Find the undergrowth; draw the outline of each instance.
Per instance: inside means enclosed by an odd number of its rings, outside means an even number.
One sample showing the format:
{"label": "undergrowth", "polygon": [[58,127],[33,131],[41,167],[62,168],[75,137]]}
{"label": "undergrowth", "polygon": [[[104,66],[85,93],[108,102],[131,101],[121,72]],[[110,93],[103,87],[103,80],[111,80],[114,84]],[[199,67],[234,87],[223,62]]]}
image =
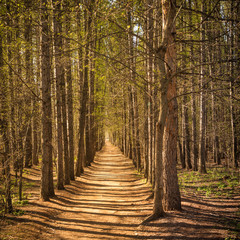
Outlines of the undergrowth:
{"label": "undergrowth", "polygon": [[207,169],[207,174],[202,174],[195,171],[181,170],[178,172],[179,184],[180,188],[183,193],[192,193],[200,195],[207,197],[221,198],[223,197],[227,198],[231,198],[240,193],[240,189],[239,185],[240,181],[239,174],[238,172],[233,170],[231,171],[223,167],[216,167]]}

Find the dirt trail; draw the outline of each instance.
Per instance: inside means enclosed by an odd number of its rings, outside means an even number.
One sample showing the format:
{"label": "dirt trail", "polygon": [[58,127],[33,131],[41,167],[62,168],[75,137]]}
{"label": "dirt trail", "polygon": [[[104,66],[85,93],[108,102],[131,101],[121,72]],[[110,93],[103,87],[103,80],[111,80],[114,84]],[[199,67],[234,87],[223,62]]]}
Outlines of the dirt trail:
{"label": "dirt trail", "polygon": [[[124,157],[119,150],[107,142],[103,150],[98,153],[92,166],[86,169],[84,174],[74,185],[79,188],[79,193],[67,198],[61,198],[64,204],[64,211],[58,215],[54,222],[55,226],[55,236],[64,239],[118,239],[135,236],[137,235],[137,228],[142,218],[149,214],[151,208],[148,202],[143,201],[150,192],[148,188],[144,183],[137,175],[133,165],[130,160]],[[70,194],[72,193],[69,186],[68,190]]]}
{"label": "dirt trail", "polygon": [[84,174],[70,185],[68,185],[64,191],[57,191],[57,197],[53,198],[50,202],[44,202],[37,200],[31,201],[31,203],[23,208],[25,212],[24,216],[14,217],[8,216],[7,220],[12,221],[12,225],[6,226],[5,231],[9,231],[10,238],[3,239],[54,239],[71,240],[100,239],[192,239],[225,239],[229,228],[225,227],[222,218],[231,217],[238,207],[239,201],[223,200],[206,201],[191,197],[185,196],[182,198],[183,212],[177,212],[167,213],[166,217],[153,222],[145,226],[139,225],[152,211],[152,202],[144,200],[150,193],[150,187],[144,183],[144,180],[139,177],[132,163],[132,161],[122,155],[118,148],[107,142],[102,151],[98,152],[93,163],[90,167],[86,168]]}

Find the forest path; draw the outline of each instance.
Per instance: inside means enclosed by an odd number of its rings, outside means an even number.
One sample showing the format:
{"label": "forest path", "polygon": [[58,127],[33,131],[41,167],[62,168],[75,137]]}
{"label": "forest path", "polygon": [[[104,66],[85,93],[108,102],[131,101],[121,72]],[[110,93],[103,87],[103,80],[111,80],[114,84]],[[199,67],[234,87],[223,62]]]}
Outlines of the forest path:
{"label": "forest path", "polygon": [[240,216],[236,215],[240,205],[240,196],[233,199],[206,198],[197,195],[193,192],[190,196],[188,193],[182,192],[182,203],[183,211],[179,212],[168,212],[165,217],[161,218],[146,225],[140,225],[143,219],[151,214],[153,205],[152,200],[146,201],[145,199],[151,192],[149,185],[139,176],[130,159],[126,158],[117,147],[106,141],[106,144],[100,152],[97,152],[96,157],[90,167],[85,168],[85,172],[63,190],[56,190],[56,196],[49,201],[45,202],[39,200],[40,173],[40,167],[34,167],[30,169],[24,180],[32,188],[28,190],[29,204],[20,208],[25,212],[22,216],[15,216],[9,215],[2,223],[0,220],[0,239],[8,240],[12,239],[23,240],[79,240],[87,240],[92,239],[96,240],[149,239],[182,240],[210,240],[225,239],[228,235],[229,230],[234,230],[232,223],[237,221],[240,222]]}
{"label": "forest path", "polygon": [[80,192],[71,191],[71,185],[66,189],[69,193],[68,199],[63,196],[57,197],[57,201],[61,200],[63,204],[62,213],[57,215],[54,221],[54,238],[59,239],[130,239],[137,237],[137,229],[143,218],[150,214],[152,209],[149,203],[143,199],[150,193],[150,189],[138,175],[133,165],[131,160],[123,156],[119,149],[107,141],[102,151],[98,152],[93,163],[90,167],[86,168],[84,174],[73,183],[73,189],[78,188]]}

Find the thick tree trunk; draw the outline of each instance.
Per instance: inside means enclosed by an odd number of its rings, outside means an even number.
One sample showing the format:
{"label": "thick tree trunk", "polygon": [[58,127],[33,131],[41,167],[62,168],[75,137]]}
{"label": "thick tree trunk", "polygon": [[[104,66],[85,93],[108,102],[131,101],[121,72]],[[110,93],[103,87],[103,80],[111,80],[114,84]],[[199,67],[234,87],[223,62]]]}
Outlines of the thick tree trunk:
{"label": "thick tree trunk", "polygon": [[[169,33],[163,37],[167,37],[167,47],[165,57],[166,67],[169,72],[167,76],[169,83],[167,90],[168,111],[167,116],[163,142],[163,151],[164,171],[163,175],[164,183],[164,206],[165,210],[181,210],[181,200],[178,182],[177,171],[176,167],[177,163],[177,146],[178,126],[177,111],[178,109],[176,97],[176,78],[172,77],[176,70],[176,51],[174,42],[175,30],[175,24],[174,20],[176,12],[175,11],[175,7],[176,1],[163,0],[163,28],[164,34]],[[166,26],[169,20],[171,23],[171,29],[164,29],[168,27]]]}
{"label": "thick tree trunk", "polygon": [[[175,94],[175,82],[173,82],[173,75],[176,69],[176,62],[171,60],[175,58],[175,50],[173,46],[173,37],[175,13],[175,6],[171,0],[162,0],[163,24],[163,32],[162,43],[156,52],[156,56],[158,60],[158,64],[160,77],[160,85],[161,89],[160,96],[160,103],[159,120],[156,126],[156,166],[155,177],[154,200],[153,214],[142,222],[144,223],[160,217],[164,215],[164,207],[168,210],[173,209],[181,209],[181,202],[176,171],[176,145],[175,140],[170,136],[165,134],[170,132],[169,128],[173,123],[173,127],[177,125],[176,118],[176,104],[174,101],[168,102]],[[171,153],[171,156],[167,160],[163,159],[167,151]],[[175,138],[177,136],[177,128],[175,127],[171,132]],[[163,179],[163,174],[167,177],[169,179]],[[164,146],[170,148],[170,150],[164,148]],[[163,172],[163,167],[165,167],[165,172]],[[173,114],[169,116],[169,112]],[[169,139],[165,139],[167,135]],[[169,142],[165,140],[171,140]],[[163,201],[164,199],[164,205],[163,207]]]}
{"label": "thick tree trunk", "polygon": [[42,14],[41,18],[42,26],[42,44],[41,48],[42,56],[42,112],[42,138],[43,142],[42,149],[42,164],[41,187],[41,198],[46,201],[49,200],[49,197],[54,194],[52,193],[53,186],[51,186],[52,181],[51,177],[52,173],[51,174],[52,156],[52,118],[51,95],[51,91],[50,64],[50,44],[49,31],[50,33],[48,22],[49,22],[48,1],[46,0],[42,0]]}

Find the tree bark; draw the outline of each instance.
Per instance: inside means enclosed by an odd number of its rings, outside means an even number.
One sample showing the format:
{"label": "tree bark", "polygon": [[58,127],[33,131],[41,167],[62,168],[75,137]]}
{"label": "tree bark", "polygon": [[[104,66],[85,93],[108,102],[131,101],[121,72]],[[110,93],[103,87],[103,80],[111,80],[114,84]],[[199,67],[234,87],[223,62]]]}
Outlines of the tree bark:
{"label": "tree bark", "polygon": [[[32,51],[31,53],[32,39],[32,25],[31,21],[32,21],[31,11],[32,1],[30,0],[25,0],[25,7],[28,12],[29,10],[29,14],[25,19],[25,30],[24,35],[26,43],[25,59],[26,69],[26,83],[31,86],[32,82],[33,74]],[[26,101],[26,108],[27,130],[25,145],[25,167],[31,167],[32,165],[32,113],[32,96],[27,94],[25,97]]]}
{"label": "tree bark", "polygon": [[59,190],[64,189],[64,178],[63,155],[63,125],[62,120],[63,122],[62,109],[62,104],[63,106],[62,99],[63,87],[62,85],[64,81],[64,72],[62,54],[63,43],[62,36],[62,28],[61,17],[62,19],[61,10],[61,1],[55,0],[53,1],[54,9],[54,35],[55,57],[56,79],[56,87],[57,109],[57,136],[58,150],[57,173],[57,187]]}
{"label": "tree bark", "polygon": [[[201,57],[200,78],[200,129],[199,154],[199,172],[202,173],[206,173],[206,145],[205,141],[206,139],[205,132],[206,134],[206,108],[205,101],[206,101],[205,97],[206,93],[205,78],[206,76],[205,71],[205,67],[204,63],[206,62],[206,58],[205,43],[204,44],[205,38],[205,24],[207,24],[203,22],[204,18],[203,14],[201,17],[202,24],[201,22],[201,41],[202,39],[201,46]],[[204,0],[202,3],[202,12],[205,13],[206,11],[205,7],[206,2]]]}
{"label": "tree bark", "polygon": [[[165,66],[167,69],[167,74],[166,78],[169,78],[168,82],[167,95],[168,109],[164,135],[163,146],[164,174],[163,172],[164,186],[164,210],[181,210],[181,200],[178,182],[177,171],[176,164],[177,166],[177,146],[178,126],[177,111],[178,109],[176,97],[176,77],[173,77],[173,74],[176,73],[176,51],[174,42],[175,30],[176,32],[174,17],[175,19],[176,12],[175,7],[176,1],[164,0],[163,3],[163,29],[164,33],[167,38],[167,47],[165,57]],[[168,20],[171,24],[170,29],[164,29],[168,24]]]}
{"label": "tree bark", "polygon": [[[68,126],[69,146],[69,164],[70,180],[75,180],[74,171],[74,121],[73,102],[73,93],[72,72],[71,63],[70,44],[70,40],[66,38],[66,49],[68,50],[67,55],[67,65],[66,69],[67,87],[67,95],[68,119]],[[67,13],[66,18],[66,33],[67,37],[70,32],[71,28],[71,18]],[[69,1],[65,0],[65,4],[69,7]]]}
{"label": "tree bark", "polygon": [[86,7],[89,7],[88,11],[85,8],[85,22],[86,42],[85,54],[84,67],[84,79],[81,100],[81,109],[79,123],[79,135],[78,154],[76,170],[76,176],[80,176],[81,173],[83,173],[83,167],[85,164],[86,159],[85,152],[84,135],[86,119],[87,108],[88,94],[88,88],[89,68],[89,51],[91,24],[92,19],[87,11],[91,12],[91,7],[92,7],[91,3]]}
{"label": "tree bark", "polygon": [[[192,145],[193,163],[193,170],[196,171],[198,170],[198,155],[197,136],[197,127],[196,114],[197,116],[196,108],[195,83],[194,75],[193,60],[193,56],[194,54],[193,49],[193,45],[191,45],[190,48],[190,60],[191,74],[192,72],[191,79],[191,102],[192,130]],[[192,4],[192,0],[189,0],[189,10],[190,8],[189,19],[190,31],[192,31],[192,10],[191,12]],[[192,40],[192,36],[191,35],[190,40]]]}
{"label": "tree bark", "polygon": [[[174,21],[175,17],[175,4],[170,0],[162,0],[163,26],[163,33],[161,45],[156,52],[156,56],[158,60],[158,65],[160,77],[160,85],[161,89],[160,94],[160,104],[159,119],[156,128],[157,133],[156,136],[156,164],[155,177],[154,200],[153,214],[142,222],[145,223],[160,217],[164,215],[164,207],[168,210],[171,209],[181,209],[181,203],[176,171],[176,160],[173,153],[171,157],[172,162],[163,161],[164,152],[166,152],[164,145],[169,147],[170,145],[165,142],[166,135],[164,136],[170,125],[177,118],[171,118],[173,119],[170,123],[168,113],[176,109],[174,104],[168,101],[170,96],[171,98],[174,92],[173,75],[176,69],[176,62],[171,60],[170,56],[175,57],[175,50],[173,47],[173,34],[175,29],[175,25]],[[173,174],[173,176],[167,180],[163,181],[163,165],[165,168],[165,176],[169,174]],[[170,195],[164,190],[164,182],[166,186],[170,187]],[[168,167],[173,163],[172,172]],[[176,143],[175,146],[171,145],[171,147],[176,148]],[[165,205],[163,207],[163,197]],[[168,202],[171,199],[173,203]],[[177,132],[175,132],[175,136],[177,136]],[[170,181],[173,186],[170,186]],[[173,192],[177,195],[172,195]],[[168,110],[170,106],[172,109]],[[175,143],[173,141],[169,143]]]}
{"label": "tree bark", "polygon": [[42,65],[41,63],[42,69],[42,141],[43,139],[42,148],[42,160],[41,183],[41,198],[45,201],[49,200],[49,197],[53,195],[51,183],[53,182],[51,178],[52,174],[51,172],[52,156],[52,117],[51,94],[51,88],[50,67],[49,69],[50,63],[50,44],[49,31],[50,33],[49,24],[48,0],[42,0],[42,11],[41,15],[42,29],[42,44],[41,48],[42,58]]}

